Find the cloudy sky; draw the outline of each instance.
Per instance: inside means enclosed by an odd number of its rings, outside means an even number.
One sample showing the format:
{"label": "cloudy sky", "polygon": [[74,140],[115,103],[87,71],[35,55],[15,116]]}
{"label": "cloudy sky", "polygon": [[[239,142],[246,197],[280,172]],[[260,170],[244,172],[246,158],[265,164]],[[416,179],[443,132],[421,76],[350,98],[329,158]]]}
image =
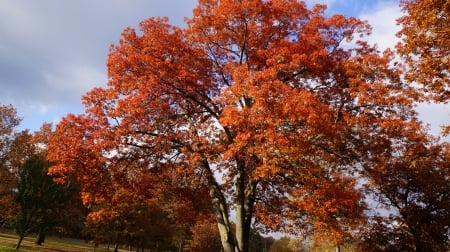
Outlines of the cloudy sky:
{"label": "cloudy sky", "polygon": [[[78,114],[84,112],[80,99],[82,95],[94,87],[106,85],[106,71],[105,64],[109,46],[117,42],[124,27],[136,27],[140,21],[152,16],[168,16],[172,25],[183,26],[185,17],[190,17],[192,9],[196,4],[196,0],[85,0],[71,1],[49,0],[2,0],[0,7],[0,104],[12,104],[23,119],[21,127],[36,131],[45,122],[58,122],[60,118],[69,113]],[[369,1],[359,0],[332,0],[324,1],[308,0],[310,6],[315,3],[326,3],[329,8],[327,14],[339,13],[358,17],[369,21],[374,30],[370,40],[377,43],[382,50],[395,44],[395,34],[398,29],[394,20],[401,15],[398,5],[398,0],[373,0]],[[430,123],[434,132],[438,131],[439,124],[450,124],[449,106],[428,105],[420,107],[419,112],[423,121]]]}

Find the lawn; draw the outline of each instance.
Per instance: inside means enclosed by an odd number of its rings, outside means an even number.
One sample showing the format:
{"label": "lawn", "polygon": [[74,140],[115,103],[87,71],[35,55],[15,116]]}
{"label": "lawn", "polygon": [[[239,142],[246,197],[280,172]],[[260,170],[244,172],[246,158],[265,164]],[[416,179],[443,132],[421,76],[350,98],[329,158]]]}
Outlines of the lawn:
{"label": "lawn", "polygon": [[[25,252],[48,251],[70,252],[74,252],[93,251],[93,244],[80,240],[66,238],[48,237],[43,245],[41,246],[34,244],[34,237],[29,236],[24,239],[20,248],[20,251]],[[18,236],[14,234],[10,233],[0,233],[0,252],[18,252],[15,248],[18,240]],[[97,247],[94,251],[114,251],[112,250],[106,250],[106,247]]]}

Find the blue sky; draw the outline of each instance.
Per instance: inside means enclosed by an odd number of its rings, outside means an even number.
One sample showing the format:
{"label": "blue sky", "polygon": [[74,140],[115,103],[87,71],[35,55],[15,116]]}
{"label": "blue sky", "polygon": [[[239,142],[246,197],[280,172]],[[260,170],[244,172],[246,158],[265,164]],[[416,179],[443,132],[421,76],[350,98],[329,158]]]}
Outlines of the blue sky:
{"label": "blue sky", "polygon": [[[33,131],[39,129],[43,122],[57,122],[68,113],[80,114],[84,111],[80,97],[95,86],[104,86],[106,82],[106,59],[109,46],[117,42],[123,29],[127,27],[136,27],[139,22],[151,16],[168,16],[172,25],[183,26],[184,17],[190,17],[192,9],[197,3],[193,0],[83,0],[71,1],[49,0],[2,0],[0,7],[0,104],[12,104],[23,119],[21,126]],[[397,0],[353,0],[355,1],[339,0],[317,1],[311,0],[305,2],[310,6],[315,3],[325,3],[329,7],[327,14],[340,13],[368,20],[374,29],[370,41],[377,44],[383,49],[395,45],[395,33],[398,29],[394,20],[401,15]],[[433,132],[437,132],[439,124],[450,124],[449,107],[441,105],[423,105],[418,109],[422,120],[431,124]]]}

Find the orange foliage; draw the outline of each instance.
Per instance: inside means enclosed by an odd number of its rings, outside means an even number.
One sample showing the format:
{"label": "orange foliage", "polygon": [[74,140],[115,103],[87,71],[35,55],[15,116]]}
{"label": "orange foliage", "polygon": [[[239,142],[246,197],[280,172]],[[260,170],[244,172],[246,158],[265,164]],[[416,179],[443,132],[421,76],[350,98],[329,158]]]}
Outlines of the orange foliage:
{"label": "orange foliage", "polygon": [[8,106],[0,104],[0,176],[2,180],[0,184],[0,206],[10,206],[8,207],[0,207],[0,226],[9,218],[10,218],[15,211],[14,192],[13,188],[15,188],[17,184],[17,168],[10,165],[11,159],[13,159],[10,155],[16,132],[15,129],[19,124],[21,120],[17,115],[16,109],[10,105]]}
{"label": "orange foliage", "polygon": [[[370,32],[368,23],[341,15],[324,16],[325,5],[318,5],[309,10],[304,2],[293,0],[262,1],[258,0],[200,0],[186,29],[171,26],[165,18],[151,18],[140,23],[140,32],[127,28],[118,44],[111,47],[108,62],[108,87],[93,89],[82,98],[87,110],[83,115],[69,115],[62,120],[50,142],[51,150],[49,157],[58,163],[51,171],[63,177],[75,176],[82,187],[85,204],[100,204],[111,199],[113,194],[126,188],[127,194],[152,198],[174,185],[194,191],[202,187],[207,187],[225,251],[247,251],[251,223],[255,220],[271,229],[279,229],[308,216],[309,224],[320,227],[322,222],[330,222],[338,234],[350,220],[334,225],[340,220],[359,215],[361,199],[350,176],[371,154],[385,151],[389,146],[386,136],[406,127],[414,116],[411,101],[416,91],[402,83],[396,66],[391,66],[392,52],[381,53],[359,38]],[[232,230],[228,215],[231,209],[236,211],[236,233]],[[307,214],[294,215],[295,209],[300,209]]]}
{"label": "orange foliage", "polygon": [[208,218],[206,218],[197,222],[191,229],[192,235],[192,239],[189,243],[187,247],[187,251],[199,252],[220,251],[222,247],[220,240],[220,235],[215,221]]}
{"label": "orange foliage", "polygon": [[448,102],[450,97],[450,24],[450,2],[446,0],[401,0],[401,6],[406,15],[398,19],[398,23],[402,26],[402,30],[397,35],[402,39],[398,46],[399,52],[406,60],[409,70],[406,77],[409,81],[413,81],[423,85],[423,89],[427,92],[434,95],[434,100],[442,102]]}
{"label": "orange foliage", "polygon": [[11,105],[6,106],[0,104],[0,176],[2,183],[0,183],[0,204],[2,207],[0,210],[0,225],[7,219],[11,217],[17,210],[17,206],[14,200],[19,178],[19,173],[26,160],[36,155],[45,155],[47,140],[52,133],[51,124],[44,124],[40,130],[31,134],[28,130],[16,131],[22,119],[17,116],[16,109]]}
{"label": "orange foliage", "polygon": [[[450,185],[449,181],[450,175],[450,147],[448,143],[439,143],[416,128],[403,129],[403,137],[391,137],[391,141],[396,142],[396,146],[392,151],[378,154],[373,163],[366,170],[370,183],[367,189],[374,193],[381,204],[395,210],[396,215],[385,218],[377,218],[368,229],[364,239],[364,246],[373,246],[377,243],[386,243],[386,245],[397,247],[396,251],[401,247],[410,247],[417,251],[443,251],[448,250],[450,226]],[[386,251],[381,248],[373,251]]]}

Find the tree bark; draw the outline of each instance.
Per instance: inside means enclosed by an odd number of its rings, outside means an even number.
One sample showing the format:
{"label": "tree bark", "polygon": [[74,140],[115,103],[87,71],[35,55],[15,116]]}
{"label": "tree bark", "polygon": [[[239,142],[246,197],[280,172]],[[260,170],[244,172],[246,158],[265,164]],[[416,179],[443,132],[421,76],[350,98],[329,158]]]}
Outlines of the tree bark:
{"label": "tree bark", "polygon": [[24,232],[20,232],[22,233],[20,234],[18,242],[15,249],[18,250],[19,250],[19,249],[21,245],[21,243],[24,237]]}
{"label": "tree bark", "polygon": [[236,190],[237,194],[236,215],[236,238],[238,250],[236,251],[243,252],[248,252],[249,250],[250,236],[251,226],[254,208],[256,193],[256,187],[259,181],[252,181],[252,179],[248,173],[248,168],[245,161],[237,159],[237,163],[238,173],[236,177]]}
{"label": "tree bark", "polygon": [[238,251],[247,252],[248,248],[246,241],[245,243],[246,237],[246,226],[245,217],[246,213],[245,208],[245,194],[244,169],[245,169],[244,165],[237,163],[238,173],[236,179],[236,192],[237,196],[236,211],[236,239],[237,243]]}
{"label": "tree bark", "polygon": [[223,248],[225,252],[235,252],[235,245],[236,243],[234,235],[232,231],[228,216],[227,207],[225,203],[225,199],[222,194],[220,190],[215,186],[210,187],[210,193],[213,207],[213,211],[216,217],[217,222]]}
{"label": "tree bark", "polygon": [[35,244],[39,245],[43,245],[42,244],[45,240],[45,230],[42,228],[40,228],[35,240]]}
{"label": "tree bark", "polygon": [[22,241],[31,224],[31,222],[34,217],[34,213],[32,210],[31,213],[27,214],[20,213],[24,216],[26,216],[25,220],[24,221],[19,223],[20,226],[19,239],[18,243],[16,247],[17,251],[19,249]]}
{"label": "tree bark", "polygon": [[209,163],[206,159],[203,161],[203,165],[207,173],[211,202],[212,202],[213,212],[215,216],[218,227],[222,245],[224,252],[236,252],[240,250],[235,250],[236,242],[236,238],[233,233],[231,227],[229,220],[228,209],[225,197],[220,189],[220,187],[215,178],[213,173],[210,168]]}

